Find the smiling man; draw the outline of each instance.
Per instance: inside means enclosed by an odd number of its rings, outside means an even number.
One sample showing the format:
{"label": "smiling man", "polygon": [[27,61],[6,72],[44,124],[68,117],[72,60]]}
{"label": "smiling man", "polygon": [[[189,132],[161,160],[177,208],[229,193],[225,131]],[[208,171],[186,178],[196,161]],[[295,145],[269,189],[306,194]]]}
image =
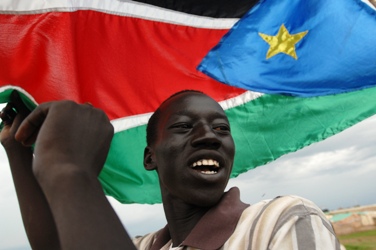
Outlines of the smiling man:
{"label": "smiling man", "polygon": [[252,206],[242,203],[239,199],[239,190],[235,187],[224,193],[232,168],[235,152],[235,148],[228,119],[219,104],[209,97],[202,93],[194,91],[183,91],[172,96],[163,103],[149,120],[147,131],[147,146],[145,150],[144,165],[147,170],[157,170],[159,178],[164,209],[168,225],[162,230],[134,240],[139,249],[193,249],[339,249],[339,245],[332,228],[322,212],[311,202],[303,198],[291,196],[279,197],[270,201],[263,201]]}
{"label": "smiling man", "polygon": [[[6,122],[1,135],[1,141],[7,152],[26,230],[33,249],[213,249],[340,249],[338,241],[330,224],[320,210],[311,202],[300,197],[286,196],[260,202],[251,206],[239,201],[239,191],[236,187],[225,192],[234,160],[235,148],[228,119],[220,105],[207,95],[196,91],[183,91],[172,96],[162,104],[150,119],[147,130],[147,146],[144,153],[144,165],[146,169],[158,173],[164,209],[168,225],[159,231],[131,240],[105,196],[97,178],[104,164],[113,133],[110,122],[103,112],[88,105],[81,105],[68,101],[42,104],[29,115],[16,94],[12,97],[13,101],[2,111],[1,118]],[[34,160],[29,145],[35,143]]]}

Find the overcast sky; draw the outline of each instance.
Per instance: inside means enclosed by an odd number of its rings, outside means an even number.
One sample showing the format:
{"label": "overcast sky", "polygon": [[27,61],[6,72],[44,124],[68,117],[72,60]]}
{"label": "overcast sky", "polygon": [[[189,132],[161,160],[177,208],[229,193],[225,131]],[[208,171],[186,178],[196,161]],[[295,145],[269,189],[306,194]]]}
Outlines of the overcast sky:
{"label": "overcast sky", "polygon": [[[262,199],[268,199],[279,195],[290,194],[300,195],[313,201],[321,208],[334,209],[349,207],[356,205],[363,205],[376,204],[376,173],[375,169],[376,161],[376,115],[326,140],[312,145],[295,153],[288,154],[269,164],[250,171],[230,181],[229,187],[238,186],[241,190],[242,201],[253,204]],[[16,197],[5,153],[1,147],[0,155],[0,250],[19,250],[30,249],[23,229]],[[161,205],[122,205],[110,198],[112,204],[129,232],[132,236],[145,234],[163,227],[166,223]]]}

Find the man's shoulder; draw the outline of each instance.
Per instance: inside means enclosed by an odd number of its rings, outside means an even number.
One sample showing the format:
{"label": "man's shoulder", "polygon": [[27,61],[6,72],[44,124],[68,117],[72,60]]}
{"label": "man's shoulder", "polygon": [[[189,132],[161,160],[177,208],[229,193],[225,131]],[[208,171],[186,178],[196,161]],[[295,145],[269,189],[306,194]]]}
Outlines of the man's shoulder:
{"label": "man's shoulder", "polygon": [[[296,249],[294,248],[286,248],[286,246],[296,245],[297,246],[303,244],[306,238],[312,239],[312,245],[328,244],[331,246],[326,249],[335,249],[337,243],[333,229],[330,223],[323,212],[311,201],[305,198],[293,195],[288,195],[284,196],[278,196],[273,199],[263,200],[252,205],[245,209],[239,220],[236,228],[232,237],[225,245],[231,249],[239,249],[244,245],[248,246],[252,245],[254,249]],[[240,245],[235,247],[233,241]],[[324,244],[321,240],[325,240]]]}
{"label": "man's shoulder", "polygon": [[251,212],[259,214],[262,213],[269,213],[276,214],[280,215],[287,212],[295,214],[318,214],[323,215],[323,213],[319,207],[312,201],[302,197],[294,195],[286,195],[284,196],[278,196],[272,199],[268,199],[260,201],[254,204],[247,208],[244,212]]}
{"label": "man's shoulder", "polygon": [[311,201],[305,198],[299,196],[293,195],[286,195],[284,196],[280,196],[270,199],[263,200],[252,205],[245,209],[239,221],[240,225],[241,223],[248,224],[250,223],[254,225],[259,223],[266,224],[273,224],[282,223],[292,219],[293,218],[299,218],[312,216],[316,216],[323,220],[323,221],[327,220],[325,215],[320,208]]}

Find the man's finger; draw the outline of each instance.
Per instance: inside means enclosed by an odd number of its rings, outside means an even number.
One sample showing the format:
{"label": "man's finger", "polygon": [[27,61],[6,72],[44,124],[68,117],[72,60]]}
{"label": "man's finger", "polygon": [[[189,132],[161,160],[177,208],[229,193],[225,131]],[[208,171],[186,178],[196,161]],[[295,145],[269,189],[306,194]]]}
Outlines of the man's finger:
{"label": "man's finger", "polygon": [[15,90],[11,93],[10,98],[10,103],[12,103],[14,107],[14,108],[18,111],[16,112],[21,114],[26,115],[30,113],[30,111],[24,103],[21,98],[20,94]]}
{"label": "man's finger", "polygon": [[0,117],[4,125],[8,125],[12,124],[13,121],[17,114],[17,112],[14,107],[12,103],[8,103],[0,112]]}
{"label": "man's finger", "polygon": [[31,113],[30,112],[27,108],[16,90],[14,90],[11,94],[10,98],[10,102],[0,111],[0,118],[2,122],[2,127],[4,126],[11,125],[18,114],[21,114],[24,118],[27,114]]}
{"label": "man's finger", "polygon": [[38,132],[44,121],[48,112],[49,106],[48,102],[47,104],[41,104],[28,115],[21,124],[17,131],[15,135],[15,139],[20,142],[24,144],[29,146],[36,142],[35,141],[38,133]]}

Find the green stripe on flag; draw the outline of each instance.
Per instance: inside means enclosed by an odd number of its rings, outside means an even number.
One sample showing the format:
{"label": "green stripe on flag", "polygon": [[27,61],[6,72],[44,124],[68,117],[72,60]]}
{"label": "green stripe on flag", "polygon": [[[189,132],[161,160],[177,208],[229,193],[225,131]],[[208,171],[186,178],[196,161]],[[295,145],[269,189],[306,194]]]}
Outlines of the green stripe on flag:
{"label": "green stripe on flag", "polygon": [[123,203],[147,203],[152,204],[161,202],[161,197],[157,175],[155,171],[146,171],[143,166],[143,154],[146,143],[146,125],[144,125],[116,133],[112,141],[110,151],[106,161],[106,163],[99,177],[106,195],[112,196],[119,201]]}
{"label": "green stripe on flag", "polygon": [[231,123],[233,136],[236,144],[236,154],[232,178],[257,166],[263,165],[276,159],[285,154],[296,151],[315,142],[323,140],[342,131],[347,128],[375,114],[376,112],[376,87],[366,89],[342,94],[308,98],[302,98],[278,95],[265,95],[241,106],[226,111]]}

